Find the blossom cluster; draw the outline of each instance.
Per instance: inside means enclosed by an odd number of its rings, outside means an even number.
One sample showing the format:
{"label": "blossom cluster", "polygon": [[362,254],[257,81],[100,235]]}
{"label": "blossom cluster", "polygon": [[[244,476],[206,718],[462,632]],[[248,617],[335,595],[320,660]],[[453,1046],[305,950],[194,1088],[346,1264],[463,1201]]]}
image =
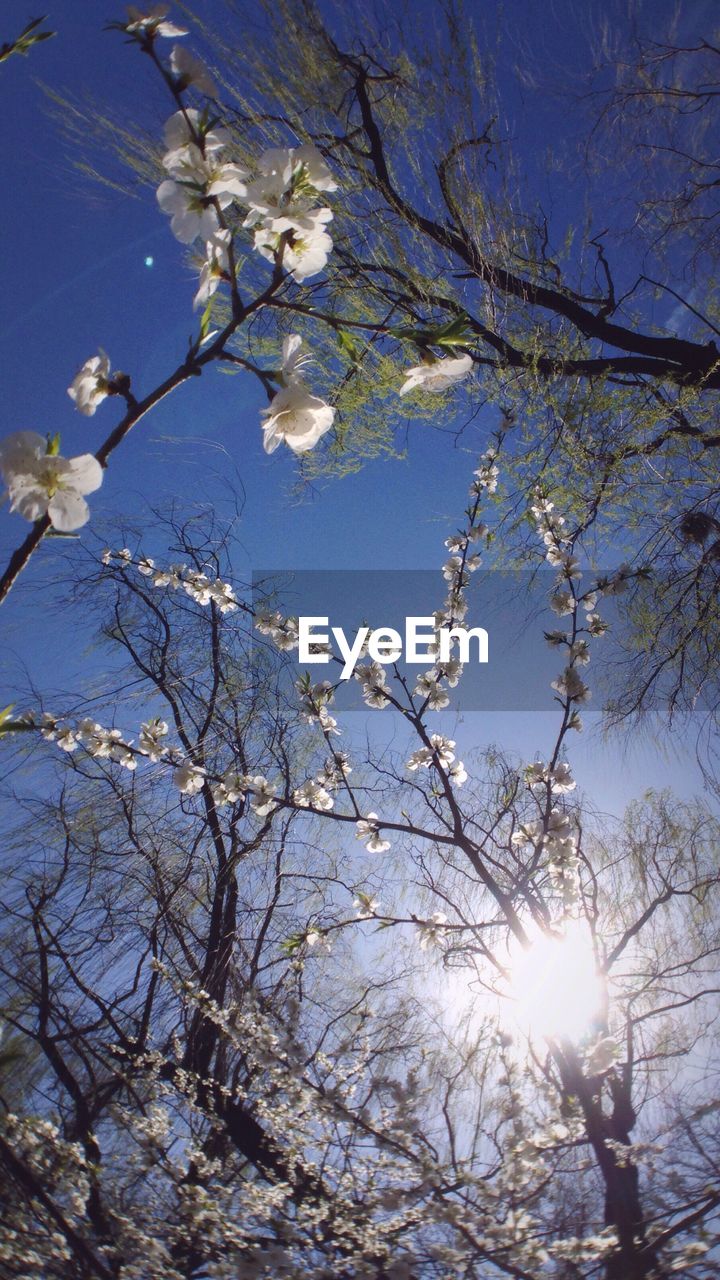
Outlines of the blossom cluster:
{"label": "blossom cluster", "polygon": [[455,785],[462,785],[467,779],[467,773],[461,761],[456,760],[454,751],[455,742],[439,734],[431,734],[429,738],[430,746],[424,746],[413,752],[407,762],[406,767],[411,771],[415,771],[421,768],[429,768],[434,765],[440,767]]}
{"label": "blossom cluster", "polygon": [[[212,123],[208,113],[184,106],[165,124],[163,166],[167,174],[157,191],[158,205],[171,218],[171,231],[182,244],[205,242],[195,306],[205,306],[222,280],[233,282],[232,237],[226,213],[233,204],[242,204],[247,210],[243,226],[252,232],[255,251],[301,281],[323,271],[333,246],[326,228],[334,215],[329,207],[317,204],[319,194],[336,190],[338,185],[319,150],[312,144],[267,149],[259,156],[253,174],[231,159],[231,132]],[[212,81],[200,62],[176,45],[169,58],[178,92],[191,86],[210,96],[213,92]]]}
{"label": "blossom cluster", "polygon": [[205,572],[183,563],[177,563],[165,568],[158,568],[151,557],[141,556],[136,559],[127,547],[116,550],[105,548],[102,554],[102,563],[107,566],[116,565],[121,568],[134,566],[139,574],[146,578],[152,587],[181,590],[196,603],[202,606],[215,605],[222,614],[236,612],[241,606],[231,585],[217,577],[211,577]]}

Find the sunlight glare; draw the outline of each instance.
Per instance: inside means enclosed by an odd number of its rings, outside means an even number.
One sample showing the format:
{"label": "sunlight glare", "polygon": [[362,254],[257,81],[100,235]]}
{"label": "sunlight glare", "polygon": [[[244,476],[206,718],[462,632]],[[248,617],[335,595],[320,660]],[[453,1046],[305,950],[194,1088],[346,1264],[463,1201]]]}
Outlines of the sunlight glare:
{"label": "sunlight glare", "polygon": [[510,994],[516,1019],[524,1032],[532,1036],[565,1038],[575,1041],[582,1037],[602,1008],[602,985],[597,971],[590,934],[585,921],[567,920],[562,935],[538,932],[532,939],[528,950],[514,940],[509,958]]}

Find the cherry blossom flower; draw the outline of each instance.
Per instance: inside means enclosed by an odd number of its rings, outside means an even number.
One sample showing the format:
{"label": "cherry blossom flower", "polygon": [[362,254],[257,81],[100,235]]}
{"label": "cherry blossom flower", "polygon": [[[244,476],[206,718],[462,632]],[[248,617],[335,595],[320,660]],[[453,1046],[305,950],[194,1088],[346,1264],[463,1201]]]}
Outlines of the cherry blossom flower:
{"label": "cherry blossom flower", "polygon": [[285,337],[283,341],[281,374],[283,382],[286,386],[303,378],[305,369],[312,362],[310,356],[300,354],[300,349],[302,345],[302,338],[296,334],[292,334]]}
{"label": "cherry blossom flower", "polygon": [[298,224],[299,219],[295,219],[284,233],[264,225],[255,230],[254,246],[261,256],[270,261],[274,261],[279,251],[283,233],[287,237],[284,248],[282,262],[284,267],[296,280],[301,281],[321,272],[325,267],[333,246],[332,238],[319,226],[311,223],[310,215],[306,215],[307,230],[303,230]]}
{"label": "cherry blossom flower", "polygon": [[88,359],[76,375],[67,391],[79,411],[86,416],[93,416],[99,404],[109,395],[110,369],[110,359],[101,348],[99,354]]}
{"label": "cherry blossom flower", "polygon": [[609,624],[603,620],[599,614],[592,612],[587,614],[586,618],[586,622],[589,633],[594,637],[601,637],[609,630]]}
{"label": "cherry blossom flower", "polygon": [[390,841],[380,837],[378,815],[371,811],[365,819],[358,820],[356,824],[356,835],[358,839],[365,841],[365,848],[372,853],[382,853],[388,851],[391,846]]}
{"label": "cherry blossom flower", "polygon": [[296,148],[270,148],[263,153],[258,162],[258,168],[261,174],[268,176],[280,175],[285,185],[308,185],[316,191],[335,191],[338,185],[318,148],[312,144],[304,144]]}
{"label": "cherry blossom flower", "polygon": [[356,910],[357,918],[361,920],[366,919],[370,919],[378,912],[379,900],[364,893],[359,892],[357,897],[353,900],[353,906]]}
{"label": "cherry blossom flower", "polygon": [[353,675],[362,686],[362,696],[367,706],[376,709],[382,709],[389,704],[389,688],[386,682],[386,674],[383,666],[374,662],[364,666],[356,666]]}
{"label": "cherry blossom flower", "polygon": [[173,74],[176,78],[177,87],[182,90],[192,86],[199,92],[211,97],[215,95],[215,86],[207,69],[201,61],[183,46],[174,46],[170,55],[170,67]]}
{"label": "cherry blossom flower", "polygon": [[449,705],[450,698],[446,690],[440,685],[438,673],[432,669],[418,677],[414,692],[426,702],[430,710],[440,710]]}
{"label": "cherry blossom flower", "polygon": [[278,805],[274,798],[277,790],[276,784],[269,782],[263,775],[256,775],[246,778],[247,788],[252,792],[251,807],[256,814],[261,817],[268,816]]}
{"label": "cherry blossom flower", "polygon": [[575,609],[575,600],[571,591],[566,589],[562,589],[553,594],[550,600],[550,607],[556,615],[561,616],[572,614]]}
{"label": "cherry blossom flower", "polygon": [[322,436],[331,428],[335,413],[334,409],[309,391],[298,379],[280,390],[273,398],[268,408],[262,412],[263,443],[266,453],[272,453],[283,441],[296,453],[305,452],[314,447]]}
{"label": "cherry blossom flower", "polygon": [[555,765],[549,774],[551,789],[554,794],[563,794],[575,789],[576,783],[572,776],[570,765],[564,761]]}
{"label": "cherry blossom flower", "polygon": [[230,270],[229,255],[229,247],[231,239],[231,232],[226,229],[218,229],[206,242],[205,249],[206,255],[200,271],[199,286],[195,295],[193,305],[194,309],[204,307],[215,293],[223,279],[227,279]]}
{"label": "cherry blossom flower", "polygon": [[170,10],[170,5],[158,4],[145,13],[133,5],[127,5],[128,21],[125,25],[125,30],[132,34],[139,34],[150,37],[158,36],[168,38],[186,36],[188,32],[174,23],[165,20]]}
{"label": "cherry blossom flower", "polygon": [[[167,150],[163,158],[163,166],[167,171],[172,173],[182,166],[192,162],[192,158],[198,150],[207,158],[230,144],[232,140],[229,130],[222,128],[206,129],[204,114],[193,108],[186,108],[170,117],[164,127],[164,140]],[[198,147],[201,138],[203,147]]]}
{"label": "cherry blossom flower", "polygon": [[172,176],[161,183],[156,194],[159,207],[171,217],[171,230],[180,242],[188,244],[198,237],[211,241],[219,227],[217,206],[222,210],[244,195],[246,172],[237,165],[229,163],[221,164],[213,157],[205,158],[197,147],[188,147],[185,156],[170,168]]}
{"label": "cherry blossom flower", "polygon": [[333,808],[334,802],[327,790],[315,779],[309,779],[293,792],[293,802],[300,807],[309,807],[323,811],[328,811]]}
{"label": "cherry blossom flower", "polygon": [[26,519],[33,522],[47,515],[55,529],[61,532],[71,532],[83,526],[89,520],[89,509],[83,495],[96,491],[102,483],[103,473],[101,465],[91,453],[68,459],[47,452],[47,441],[36,432],[27,431],[15,433],[0,443],[0,471],[6,484],[12,510],[16,511]]}
{"label": "cherry blossom flower", "polygon": [[141,725],[138,748],[153,763],[157,763],[162,759],[167,750],[163,740],[168,733],[168,724],[163,720],[157,717]]}
{"label": "cherry blossom flower", "polygon": [[400,397],[416,389],[435,394],[446,390],[469,375],[473,366],[472,358],[469,354],[453,358],[442,358],[410,368],[406,372],[406,379],[399,391]]}
{"label": "cherry blossom flower", "polygon": [[212,793],[215,804],[219,807],[229,804],[234,804],[244,798],[248,781],[246,777],[231,766],[223,775],[221,781],[213,786]]}
{"label": "cherry blossom flower", "polygon": [[454,786],[462,786],[467,779],[468,775],[466,769],[461,761],[457,761],[448,769],[448,776]]}
{"label": "cherry blossom flower", "polygon": [[589,689],[572,666],[568,666],[551,685],[562,697],[582,703],[589,701],[591,694]]}
{"label": "cherry blossom flower", "polygon": [[175,784],[182,793],[193,796],[200,792],[206,780],[206,771],[188,762],[178,767],[174,772],[173,779]]}
{"label": "cherry blossom flower", "polygon": [[176,238],[182,243],[189,244],[199,236],[207,240],[211,238],[219,227],[217,211],[207,197],[204,189],[194,189],[169,179],[161,183],[157,191],[157,200],[160,207],[171,219],[171,229]]}
{"label": "cherry blossom flower", "polygon": [[431,734],[430,739],[431,747],[423,747],[413,753],[407,763],[407,768],[412,771],[422,767],[429,767],[435,759],[441,766],[446,767],[452,764],[455,759],[454,749],[455,742],[439,734]]}
{"label": "cherry blossom flower", "polygon": [[420,950],[425,951],[431,947],[439,944],[446,931],[447,915],[442,912],[435,912],[429,920],[419,925],[419,944]]}

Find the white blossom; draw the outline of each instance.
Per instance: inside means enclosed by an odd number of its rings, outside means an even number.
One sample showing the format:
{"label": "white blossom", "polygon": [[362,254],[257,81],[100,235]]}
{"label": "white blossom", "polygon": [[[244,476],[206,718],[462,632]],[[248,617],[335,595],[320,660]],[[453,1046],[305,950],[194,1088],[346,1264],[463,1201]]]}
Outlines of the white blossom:
{"label": "white blossom", "polygon": [[280,250],[283,234],[286,238],[283,249],[282,265],[296,280],[301,281],[320,273],[325,268],[333,246],[332,239],[324,229],[322,215],[331,214],[330,210],[321,209],[313,214],[299,215],[291,220],[286,215],[282,221],[288,224],[283,230],[279,230],[277,225],[262,225],[255,229],[254,246],[258,253],[269,261],[274,261]]}
{"label": "white blossom", "polygon": [[193,303],[194,310],[204,307],[215,293],[222,280],[227,278],[230,270],[229,253],[231,234],[229,230],[220,228],[205,243],[205,258],[201,266],[198,286]]}
{"label": "white blossom", "polygon": [[194,796],[200,792],[206,780],[205,770],[187,761],[175,770],[173,776],[174,783],[183,794]]}
{"label": "white blossom", "polygon": [[182,90],[192,86],[196,88],[199,92],[209,96],[215,96],[215,86],[205,65],[184,46],[174,46],[170,55],[170,68],[176,79],[178,87]]}
{"label": "white blossom", "polygon": [[334,801],[329,793],[321,783],[314,779],[309,779],[293,792],[293,802],[300,807],[309,807],[323,811],[330,811],[333,807]]}
{"label": "white blossom", "polygon": [[110,369],[110,359],[101,348],[99,354],[88,359],[76,375],[67,391],[79,411],[86,416],[93,416],[99,404],[109,395]]}
{"label": "white blossom", "polygon": [[267,408],[262,412],[263,444],[266,452],[271,453],[284,441],[295,453],[305,452],[314,447],[322,436],[331,428],[335,413],[334,409],[312,393],[298,380],[278,391]]}
{"label": "white blossom", "polygon": [[103,473],[101,465],[92,454],[84,454],[68,459],[47,452],[47,441],[37,433],[26,431],[15,433],[0,443],[0,471],[6,484],[12,510],[16,511],[26,519],[33,522],[47,515],[55,529],[61,532],[71,532],[83,526],[89,520],[89,508],[83,497],[97,490],[102,483]]}
{"label": "white blossom", "polygon": [[146,11],[141,10],[133,5],[127,5],[128,20],[124,28],[131,34],[140,34],[151,37],[158,36],[168,38],[184,36],[188,34],[187,30],[166,19],[170,9],[169,5],[159,4]]}
{"label": "white blossom", "polygon": [[447,916],[442,912],[435,912],[428,921],[419,924],[419,944],[420,950],[424,951],[439,944],[446,932]]}
{"label": "white blossom", "polygon": [[574,667],[568,666],[555,681],[551,682],[551,687],[557,691],[563,698],[574,700],[581,703],[587,702],[591,696],[590,690],[580,677]]}
{"label": "white blossom", "polygon": [[368,851],[374,853],[383,853],[390,849],[391,845],[389,841],[380,837],[378,815],[371,811],[365,819],[358,820],[356,824],[356,835],[358,839],[365,841],[365,846]]}
{"label": "white blossom", "polygon": [[204,129],[204,115],[195,108],[186,108],[173,114],[165,123],[163,135],[167,151],[163,158],[163,165],[169,172],[177,166],[188,162],[187,147],[197,147],[198,139],[202,138],[202,150],[206,157],[228,145],[232,142],[231,133],[225,128]]}
{"label": "white blossom", "polygon": [[250,803],[251,807],[258,816],[264,817],[270,814],[278,805],[274,798],[277,791],[277,785],[268,781],[263,775],[253,775],[246,779],[248,790],[253,794]]}
{"label": "white blossom", "polygon": [[168,735],[168,724],[158,716],[149,721],[142,724],[138,742],[138,748],[151,762],[156,763],[162,759],[168,749],[162,740]]}
{"label": "white blossom", "polygon": [[422,747],[411,755],[406,767],[410,770],[415,770],[421,767],[429,767],[434,759],[443,767],[450,766],[455,759],[454,749],[455,742],[439,734],[431,734],[430,739],[431,747]]}
{"label": "white blossom", "polygon": [[360,891],[353,902],[353,906],[356,910],[357,919],[370,919],[376,914],[379,904],[379,900]]}
{"label": "white blossom", "polygon": [[474,366],[471,355],[464,355],[459,357],[435,359],[406,370],[405,381],[399,391],[400,397],[416,389],[435,394],[442,392],[468,376]]}
{"label": "white blossom", "polygon": [[585,1051],[585,1068],[587,1073],[591,1075],[601,1074],[610,1069],[619,1058],[619,1049],[613,1037],[606,1036],[598,1040],[595,1044]]}

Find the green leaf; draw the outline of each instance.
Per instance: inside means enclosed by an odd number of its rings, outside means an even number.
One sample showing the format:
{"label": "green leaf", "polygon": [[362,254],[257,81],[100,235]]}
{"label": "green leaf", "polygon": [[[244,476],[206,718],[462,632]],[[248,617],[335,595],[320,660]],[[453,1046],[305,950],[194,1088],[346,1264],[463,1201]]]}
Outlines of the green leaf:
{"label": "green leaf", "polygon": [[357,367],[360,363],[360,351],[351,335],[345,330],[340,328],[336,330],[336,334],[338,345],[343,353],[347,356],[352,364]]}
{"label": "green leaf", "polygon": [[212,310],[212,299],[210,299],[207,304],[202,314],[200,325],[200,336],[201,340],[204,339],[208,332],[210,327],[210,321]]}
{"label": "green leaf", "polygon": [[46,451],[46,456],[58,456],[60,448],[60,433],[56,432],[52,437],[48,434],[47,438]]}

